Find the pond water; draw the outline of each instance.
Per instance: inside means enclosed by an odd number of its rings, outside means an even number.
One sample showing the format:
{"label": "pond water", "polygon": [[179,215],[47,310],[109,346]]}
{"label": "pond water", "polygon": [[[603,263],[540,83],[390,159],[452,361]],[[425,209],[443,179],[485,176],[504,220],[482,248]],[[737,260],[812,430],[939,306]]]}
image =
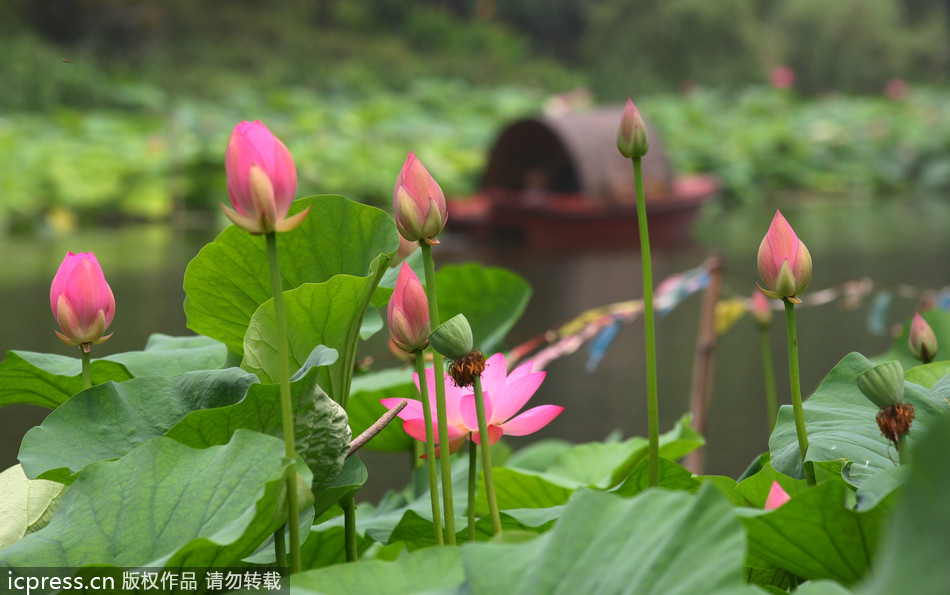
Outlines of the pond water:
{"label": "pond water", "polygon": [[[199,231],[168,227],[102,231],[52,238],[7,238],[1,241],[7,264],[0,273],[0,348],[72,354],[56,337],[47,298],[50,280],[65,252],[95,250],[117,297],[114,338],[96,350],[99,355],[142,348],[150,333],[188,334],[182,309],[184,267],[222,223],[210,222]],[[950,280],[950,205],[936,200],[910,199],[876,203],[827,200],[782,204],[783,212],[809,247],[814,261],[814,274],[809,293],[865,276],[879,289],[896,289],[901,283],[918,288],[941,288]],[[513,345],[570,320],[584,310],[642,296],[639,255],[636,249],[540,251],[449,233],[436,253],[439,263],[473,261],[512,268],[533,285],[535,294],[508,341]],[[588,373],[586,348],[549,364],[547,379],[530,403],[563,405],[567,410],[546,428],[531,437],[510,439],[514,449],[538,438],[555,437],[577,442],[598,440],[617,430],[625,436],[647,434],[642,319],[624,326],[595,371]],[[706,450],[706,472],[736,477],[767,445],[768,437],[758,341],[753,323],[746,317],[720,338],[717,350]],[[726,210],[710,206],[696,222],[692,243],[654,250],[654,281],[699,265],[713,249],[726,258],[723,280],[723,295],[749,296],[758,278],[755,265],[756,250],[774,212],[774,206]],[[892,339],[870,332],[868,322],[874,292],[853,309],[844,309],[840,301],[799,310],[798,322],[803,393],[809,394],[836,362],[852,350],[871,355],[885,351]],[[695,294],[657,323],[660,425],[665,432],[688,408],[701,296]],[[48,410],[27,406],[8,406],[0,417],[0,467],[14,465],[22,433],[43,420]],[[375,500],[386,488],[401,487],[408,464],[405,455],[367,452],[363,456],[371,475],[360,499]],[[780,402],[789,403],[784,328],[775,323],[771,333]],[[885,318],[888,329],[912,316],[917,300],[895,294]]]}

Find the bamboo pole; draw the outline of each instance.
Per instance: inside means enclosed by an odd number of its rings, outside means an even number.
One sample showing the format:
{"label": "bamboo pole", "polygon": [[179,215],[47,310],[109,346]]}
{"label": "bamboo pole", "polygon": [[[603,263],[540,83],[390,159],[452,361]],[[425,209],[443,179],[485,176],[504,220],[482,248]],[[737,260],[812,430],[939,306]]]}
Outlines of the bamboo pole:
{"label": "bamboo pole", "polygon": [[[693,370],[693,378],[690,401],[693,427],[702,435],[706,435],[709,408],[712,396],[712,392],[716,342],[715,311],[719,298],[724,260],[720,254],[712,253],[703,264],[710,276],[709,283],[703,295]],[[700,474],[704,471],[705,455],[705,446],[694,451],[685,457],[684,466],[694,474]]]}

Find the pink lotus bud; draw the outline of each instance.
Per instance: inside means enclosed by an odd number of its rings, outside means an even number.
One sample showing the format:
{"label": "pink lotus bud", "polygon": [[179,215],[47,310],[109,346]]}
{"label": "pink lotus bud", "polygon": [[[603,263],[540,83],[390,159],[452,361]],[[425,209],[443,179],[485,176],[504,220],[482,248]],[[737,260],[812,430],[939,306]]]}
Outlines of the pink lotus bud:
{"label": "pink lotus bud", "polygon": [[752,295],[750,311],[757,324],[761,327],[767,327],[773,322],[773,312],[769,300],[759,291],[754,291]]}
{"label": "pink lotus bud", "polygon": [[764,294],[773,299],[785,298],[794,303],[801,303],[797,296],[807,288],[812,274],[812,260],[808,249],[799,239],[780,211],[776,211],[768,232],[760,244],[757,261],[759,273],[767,288],[760,288]]}
{"label": "pink lotus bud", "polygon": [[399,233],[407,240],[413,242],[422,240],[430,244],[438,244],[435,238],[442,230],[447,220],[448,214],[444,195],[438,184],[431,176],[421,162],[410,152],[396,180],[393,197],[395,220]]}
{"label": "pink lotus bud", "polygon": [[101,267],[92,252],[75,254],[70,251],[62,262],[51,284],[50,297],[51,309],[63,332],[56,332],[57,336],[67,345],[80,345],[87,354],[91,344],[99,344],[111,337],[112,333],[102,336],[114,318],[115,302],[112,290],[105,280]]}
{"label": "pink lotus bud", "polygon": [[232,209],[221,205],[224,212],[234,224],[250,233],[257,235],[278,231],[288,231],[299,225],[309,211],[308,209],[291,217],[287,216],[297,186],[297,176],[294,161],[286,146],[269,131],[260,121],[250,122],[243,121],[233,129],[226,152],[227,185]]}
{"label": "pink lotus bud", "polygon": [[764,506],[764,510],[773,510],[784,504],[790,500],[790,496],[788,495],[777,481],[773,481]]}
{"label": "pink lotus bud", "polygon": [[388,305],[388,318],[390,330],[394,344],[401,349],[410,353],[423,349],[428,345],[428,336],[430,332],[430,325],[428,303],[424,288],[413,270],[404,262],[401,266],[393,294]]}
{"label": "pink lotus bud", "polygon": [[393,268],[397,267],[410,256],[419,248],[419,244],[416,242],[411,242],[407,240],[401,235],[399,237],[399,246],[395,255],[390,264]]}
{"label": "pink lotus bud", "polygon": [[909,86],[904,80],[897,78],[899,79],[892,79],[885,85],[885,95],[889,98],[895,101],[899,101],[905,98],[909,91]]}
{"label": "pink lotus bud", "polygon": [[910,328],[909,339],[909,348],[914,357],[920,360],[924,363],[930,363],[934,358],[937,352],[937,340],[934,332],[927,322],[916,312]]}
{"label": "pink lotus bud", "polygon": [[632,102],[628,97],[622,116],[617,136],[617,147],[626,158],[634,158],[641,157],[647,153],[649,147],[649,143],[644,122],[639,112]]}
{"label": "pink lotus bud", "polygon": [[773,87],[781,89],[789,88],[794,85],[796,78],[795,71],[786,66],[778,66],[771,71],[770,76],[770,81]]}

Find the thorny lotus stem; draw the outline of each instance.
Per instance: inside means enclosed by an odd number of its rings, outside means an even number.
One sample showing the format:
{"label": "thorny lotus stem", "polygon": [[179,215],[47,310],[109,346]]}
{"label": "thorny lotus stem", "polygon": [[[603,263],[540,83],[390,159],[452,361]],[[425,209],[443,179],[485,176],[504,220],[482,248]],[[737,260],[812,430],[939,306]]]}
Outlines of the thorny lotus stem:
{"label": "thorny lotus stem", "polygon": [[759,329],[760,342],[767,406],[769,427],[770,433],[774,428],[777,417],[777,395],[774,370],[768,331],[768,327],[760,326]]}
{"label": "thorny lotus stem", "polygon": [[[428,391],[423,352],[417,349],[415,353],[415,366],[419,379],[420,395],[422,403],[426,438],[425,447],[431,505],[435,538],[437,545],[444,545],[442,528],[441,513],[439,501],[438,476],[436,464],[431,406]],[[440,442],[443,454],[447,456],[448,444]]]}
{"label": "thorny lotus stem", "polygon": [[295,573],[301,571],[301,564],[298,517],[299,513],[296,485],[297,481],[294,424],[292,410],[289,363],[289,349],[287,339],[287,325],[277,247],[276,231],[265,234],[269,263],[277,329],[278,357],[278,364],[280,387],[281,415],[285,447],[285,458],[291,462],[287,475],[288,525],[290,540],[290,554],[291,572]]}
{"label": "thorny lotus stem", "polygon": [[491,456],[491,450],[488,432],[483,390],[481,384],[480,376],[475,376],[473,385],[479,432],[481,443],[480,448],[482,456],[482,465],[488,504],[494,535],[501,534],[502,529],[499,512],[494,489]]}
{"label": "thorny lotus stem", "polygon": [[80,349],[82,354],[81,358],[82,382],[84,390],[92,387],[90,353],[84,349]]}
{"label": "thorny lotus stem", "polygon": [[469,462],[468,485],[468,503],[467,507],[468,521],[468,538],[470,542],[474,542],[476,537],[475,522],[475,505],[477,477],[477,446],[473,439],[469,443]]}
{"label": "thorny lotus stem", "polygon": [[652,276],[652,263],[643,188],[641,157],[634,157],[633,162],[641,255],[644,301],[644,314],[646,353],[649,444],[649,485],[655,487],[658,483],[659,433],[655,334]]}
{"label": "thorny lotus stem", "polygon": [[783,299],[785,308],[787,332],[789,368],[790,385],[794,417],[802,465],[807,484],[811,486],[816,484],[814,473],[806,464],[805,460],[808,448],[808,442],[801,395],[797,336],[794,309],[794,304],[787,299]]}
{"label": "thorny lotus stem", "polygon": [[[454,508],[448,434],[447,427],[447,416],[445,390],[445,379],[443,357],[433,349],[433,363],[435,382],[437,416],[439,437],[443,503],[446,535],[446,543],[453,546],[456,542]],[[420,241],[424,264],[425,280],[425,290],[427,295],[431,328],[436,329],[440,323],[439,318],[434,265],[431,249],[431,245],[424,241]],[[425,376],[420,378],[420,386],[425,382]]]}

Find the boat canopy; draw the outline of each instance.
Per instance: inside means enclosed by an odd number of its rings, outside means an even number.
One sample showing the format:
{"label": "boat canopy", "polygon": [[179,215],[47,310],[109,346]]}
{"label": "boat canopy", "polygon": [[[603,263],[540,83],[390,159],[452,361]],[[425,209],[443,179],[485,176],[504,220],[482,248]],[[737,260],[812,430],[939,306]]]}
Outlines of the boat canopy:
{"label": "boat canopy", "polygon": [[[619,204],[635,204],[634,180],[631,161],[620,154],[616,144],[616,137],[623,107],[615,107],[557,117],[528,118],[514,122],[501,132],[492,149],[482,181],[482,189],[490,194],[495,189],[522,194],[541,193],[582,195],[594,201]],[[673,195],[673,174],[657,131],[648,125],[649,151],[643,158],[644,189],[647,199],[661,199]]]}

